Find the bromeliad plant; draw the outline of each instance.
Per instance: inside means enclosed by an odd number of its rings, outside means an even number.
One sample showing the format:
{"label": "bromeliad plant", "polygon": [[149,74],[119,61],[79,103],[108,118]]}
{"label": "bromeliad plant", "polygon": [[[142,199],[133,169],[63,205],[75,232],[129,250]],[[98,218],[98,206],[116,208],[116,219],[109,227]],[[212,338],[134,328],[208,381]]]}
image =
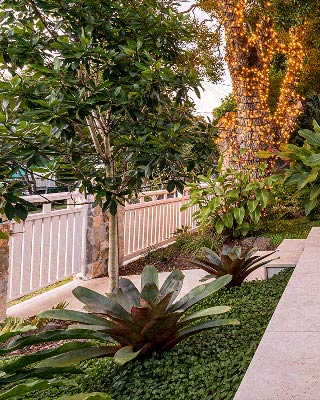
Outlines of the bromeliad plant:
{"label": "bromeliad plant", "polygon": [[213,278],[218,278],[226,275],[227,274],[232,275],[232,280],[225,286],[228,288],[240,286],[243,282],[252,272],[275,259],[267,259],[276,252],[274,251],[262,256],[253,255],[255,254],[258,248],[250,248],[246,250],[242,249],[241,246],[230,247],[225,245],[222,248],[220,256],[210,249],[205,247],[202,249],[206,259],[200,258],[190,261],[191,264],[199,267],[210,274],[202,278],[201,282]]}
{"label": "bromeliad plant", "polygon": [[[173,270],[159,289],[157,270],[152,266],[145,266],[141,278],[141,293],[129,279],[124,278],[120,279],[119,287],[114,290],[112,294],[104,296],[87,288],[79,286],[72,292],[85,306],[86,312],[81,312],[69,310],[49,310],[39,314],[45,318],[52,318],[77,322],[68,329],[47,331],[24,337],[16,338],[0,348],[0,355],[10,354],[14,350],[23,348],[30,345],[61,340],[73,340],[51,349],[41,351],[22,357],[3,367],[5,376],[0,377],[0,384],[14,381],[18,379],[32,377],[44,377],[61,372],[78,362],[97,357],[113,356],[115,362],[121,365],[135,358],[144,358],[149,357],[155,352],[160,353],[173,347],[184,339],[199,332],[220,326],[240,324],[236,319],[213,319],[201,321],[204,317],[208,317],[224,313],[231,309],[227,306],[220,306],[208,308],[195,313],[186,315],[186,313],[193,305],[227,285],[233,277],[227,275],[209,283],[197,286],[179,300],[175,301],[182,288],[184,276],[180,270]],[[75,339],[86,339],[86,341],[73,341]]]}

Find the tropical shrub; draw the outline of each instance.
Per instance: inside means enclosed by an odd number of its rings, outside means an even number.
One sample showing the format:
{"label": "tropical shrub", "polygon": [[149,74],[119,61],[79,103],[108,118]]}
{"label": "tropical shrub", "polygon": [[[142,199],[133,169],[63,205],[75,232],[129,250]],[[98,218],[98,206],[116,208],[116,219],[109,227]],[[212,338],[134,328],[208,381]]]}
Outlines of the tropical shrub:
{"label": "tropical shrub", "polygon": [[[43,312],[39,316],[77,322],[67,329],[50,330],[23,337],[17,337],[0,347],[0,355],[10,354],[12,351],[36,344],[64,340],[72,340],[59,346],[36,352],[22,357],[1,367],[4,374],[0,378],[0,384],[14,382],[22,378],[37,377],[46,378],[58,373],[69,372],[75,373],[80,371],[70,366],[84,360],[106,356],[113,356],[116,363],[121,365],[135,358],[143,358],[150,357],[153,352],[160,353],[173,347],[186,338],[199,332],[219,326],[239,324],[236,319],[214,319],[201,322],[203,318],[227,312],[231,309],[226,306],[212,307],[197,313],[185,315],[186,311],[203,299],[219,290],[230,282],[231,276],[227,275],[218,279],[213,282],[195,287],[178,301],[174,302],[181,290],[184,277],[183,273],[178,270],[173,271],[159,289],[157,270],[152,266],[145,266],[141,278],[141,293],[129,279],[122,278],[118,286],[111,295],[104,296],[94,291],[80,286],[73,290],[75,297],[84,303],[87,313],[63,309],[56,309]],[[73,339],[87,339],[84,341],[77,341]],[[6,339],[14,336],[9,334]]]}
{"label": "tropical shrub", "polygon": [[300,130],[299,133],[305,140],[302,147],[299,147],[293,144],[286,144],[278,154],[281,158],[287,160],[289,164],[289,168],[285,171],[284,180],[287,185],[293,185],[298,193],[303,197],[305,214],[309,215],[320,203],[320,127],[316,121],[313,122],[314,131],[307,129]]}
{"label": "tropical shrub", "polygon": [[261,218],[263,211],[272,200],[272,196],[269,189],[273,181],[273,177],[265,177],[265,171],[266,165],[244,165],[241,171],[229,167],[217,177],[212,178],[210,170],[207,176],[199,176],[199,179],[207,185],[205,187],[200,185],[194,184],[190,184],[190,202],[181,207],[181,211],[195,205],[199,206],[199,211],[194,212],[193,217],[198,220],[202,229],[212,228],[219,234],[224,232],[233,236],[245,236],[257,226]]}
{"label": "tropical shrub", "polygon": [[272,261],[271,259],[265,260],[271,255],[275,253],[275,251],[269,253],[263,256],[254,255],[258,248],[250,248],[245,250],[238,246],[231,247],[224,245],[221,250],[219,255],[210,249],[206,248],[203,248],[203,253],[207,259],[199,258],[190,261],[191,264],[199,267],[210,274],[202,278],[201,282],[213,278],[218,278],[227,274],[232,275],[232,280],[225,286],[228,288],[240,286],[247,277],[254,271]]}

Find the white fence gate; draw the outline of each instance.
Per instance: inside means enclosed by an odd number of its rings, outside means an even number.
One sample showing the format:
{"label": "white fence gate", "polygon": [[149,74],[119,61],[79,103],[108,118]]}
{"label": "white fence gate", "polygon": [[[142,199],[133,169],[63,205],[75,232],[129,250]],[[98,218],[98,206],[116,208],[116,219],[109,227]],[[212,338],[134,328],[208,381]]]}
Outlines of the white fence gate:
{"label": "white fence gate", "polygon": [[[12,222],[10,227],[12,232],[9,243],[10,253],[8,300],[12,300],[73,275],[84,271],[86,255],[86,242],[88,207],[84,198],[78,193],[56,193],[24,197],[30,202],[42,205],[41,211],[29,214],[25,222],[20,223]],[[168,244],[174,240],[174,232],[183,226],[187,226],[191,229],[195,229],[196,225],[192,218],[192,213],[197,210],[195,206],[181,213],[179,208],[190,199],[187,188],[183,195],[163,190],[141,193],[136,202],[126,204],[124,212],[124,232],[123,257],[124,261],[128,261],[152,249]],[[58,205],[54,203],[63,200],[65,205]]]}

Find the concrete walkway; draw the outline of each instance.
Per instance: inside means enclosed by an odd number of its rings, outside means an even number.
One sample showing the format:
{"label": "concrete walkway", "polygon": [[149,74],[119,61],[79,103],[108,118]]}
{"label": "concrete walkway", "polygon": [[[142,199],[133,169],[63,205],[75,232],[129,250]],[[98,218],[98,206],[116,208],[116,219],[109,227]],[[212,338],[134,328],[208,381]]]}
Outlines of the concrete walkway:
{"label": "concrete walkway", "polygon": [[304,244],[302,253],[291,278],[283,294],[240,386],[233,400],[320,400],[320,228],[313,228]]}

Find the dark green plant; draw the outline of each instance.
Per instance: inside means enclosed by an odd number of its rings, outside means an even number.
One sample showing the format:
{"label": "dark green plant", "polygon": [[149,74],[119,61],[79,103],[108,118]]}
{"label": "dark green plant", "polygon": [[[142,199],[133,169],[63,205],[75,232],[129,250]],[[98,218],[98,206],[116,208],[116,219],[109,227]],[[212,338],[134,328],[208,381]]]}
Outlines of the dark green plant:
{"label": "dark green plant", "polygon": [[298,194],[302,195],[304,202],[304,210],[306,215],[310,214],[312,210],[316,208],[320,203],[320,127],[316,121],[313,122],[314,131],[307,129],[300,130],[299,133],[305,140],[302,147],[299,147],[293,144],[287,144],[278,155],[283,159],[287,160],[289,167],[285,172],[284,177],[284,181],[287,185],[295,187]]}
{"label": "dark green plant", "polygon": [[275,253],[275,251],[268,253],[267,255],[261,256],[253,255],[257,252],[257,248],[250,248],[245,250],[239,246],[229,247],[231,246],[224,245],[221,250],[219,255],[210,249],[206,248],[203,248],[203,253],[207,259],[199,258],[195,260],[191,260],[190,263],[199,267],[210,274],[200,279],[203,281],[213,278],[218,278],[226,275],[227,274],[232,276],[232,280],[225,286],[228,288],[240,286],[244,281],[252,272],[273,260],[270,259],[266,260],[269,256]]}
{"label": "dark green plant", "polygon": [[220,171],[220,176],[212,178],[210,170],[207,176],[199,176],[199,179],[207,185],[203,187],[196,184],[190,184],[190,202],[181,207],[181,211],[193,206],[198,206],[199,210],[194,213],[193,217],[198,220],[202,229],[213,229],[219,234],[225,232],[233,236],[245,236],[256,228],[261,218],[263,210],[273,199],[269,189],[273,181],[273,177],[265,177],[265,165],[244,165],[242,169],[238,170],[231,167],[227,168],[225,172]]}

